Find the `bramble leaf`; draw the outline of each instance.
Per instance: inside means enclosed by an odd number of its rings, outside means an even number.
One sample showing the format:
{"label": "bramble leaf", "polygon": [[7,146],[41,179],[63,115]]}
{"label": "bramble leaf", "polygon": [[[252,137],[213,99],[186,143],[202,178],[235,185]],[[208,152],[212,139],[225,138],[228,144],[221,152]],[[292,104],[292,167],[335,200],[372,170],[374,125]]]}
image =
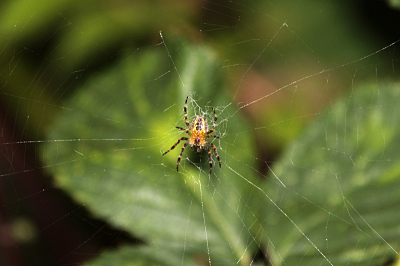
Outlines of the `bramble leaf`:
{"label": "bramble leaf", "polygon": [[266,218],[264,227],[268,233],[269,240],[274,244],[273,257],[274,265],[289,265],[298,264],[301,260],[301,265],[344,265],[381,265],[395,258],[400,247],[400,211],[398,207],[400,203],[400,152],[400,125],[399,121],[400,105],[400,84],[380,86],[378,91],[375,83],[358,88],[352,95],[339,101],[306,130],[303,136],[287,148],[279,162],[274,165],[274,172],[286,186],[286,189],[278,182],[268,182],[264,189],[275,204],[269,201],[264,214]]}
{"label": "bramble leaf", "polygon": [[[254,220],[250,202],[259,196],[251,185],[237,174],[245,175],[251,180],[252,170],[246,166],[252,159],[253,149],[250,135],[241,128],[228,126],[228,121],[234,125],[244,125],[244,120],[235,111],[223,91],[224,82],[222,78],[221,67],[211,50],[204,47],[185,44],[181,40],[178,46],[169,43],[173,64],[164,46],[128,56],[119,64],[89,83],[66,104],[65,112],[49,131],[49,139],[54,141],[44,145],[45,162],[59,185],[70,193],[75,200],[84,205],[96,216],[144,241],[149,249],[166,247],[180,260],[184,251],[185,259],[208,260],[225,265],[239,261],[247,265],[256,246],[250,230]],[[174,126],[185,127],[183,109],[186,96],[190,98],[188,105],[189,118],[193,119],[194,115],[204,114],[208,121],[213,121],[212,107],[216,108],[218,121],[215,132],[221,139],[210,140],[216,145],[222,161],[222,168],[218,168],[218,163],[213,156],[214,164],[213,174],[209,176],[208,152],[197,153],[189,148],[185,151],[177,173],[176,164],[181,145],[163,157],[163,152],[169,149],[184,133]],[[107,261],[108,255],[99,259],[98,265],[102,265],[102,258]],[[194,88],[202,95],[193,94]],[[236,173],[229,169],[234,164]],[[133,254],[130,259],[136,259]]]}

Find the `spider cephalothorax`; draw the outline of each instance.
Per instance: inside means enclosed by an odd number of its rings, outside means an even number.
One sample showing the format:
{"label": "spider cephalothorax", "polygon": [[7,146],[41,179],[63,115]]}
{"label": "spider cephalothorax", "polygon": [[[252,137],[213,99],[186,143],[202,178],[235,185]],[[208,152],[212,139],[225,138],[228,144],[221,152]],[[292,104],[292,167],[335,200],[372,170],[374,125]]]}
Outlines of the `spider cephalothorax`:
{"label": "spider cephalothorax", "polygon": [[189,130],[179,127],[175,127],[181,130],[186,132],[189,136],[189,138],[185,137],[180,138],[170,149],[162,154],[164,155],[175,148],[182,140],[187,141],[183,146],[177,161],[177,172],[184,148],[190,145],[192,150],[197,147],[197,152],[200,152],[203,148],[208,151],[210,168],[210,175],[212,172],[212,168],[211,151],[209,147],[212,147],[221,167],[221,162],[216,149],[215,145],[206,141],[206,139],[211,138],[220,138],[215,135],[209,135],[214,131],[217,119],[217,116],[213,107],[214,119],[212,130],[208,130],[208,125],[206,120],[203,116],[199,115],[194,119],[191,125],[189,123],[187,117],[187,106],[188,96],[185,102],[184,110],[185,118],[185,122],[189,129]]}

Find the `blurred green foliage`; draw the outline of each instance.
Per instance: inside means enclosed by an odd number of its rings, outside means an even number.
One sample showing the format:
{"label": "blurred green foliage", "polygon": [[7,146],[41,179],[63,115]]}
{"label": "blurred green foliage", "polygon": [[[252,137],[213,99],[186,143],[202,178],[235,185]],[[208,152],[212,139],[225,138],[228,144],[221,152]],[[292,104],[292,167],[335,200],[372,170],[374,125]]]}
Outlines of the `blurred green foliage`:
{"label": "blurred green foliage", "polygon": [[389,0],[389,4],[390,3],[392,7],[396,8],[400,8],[400,1],[398,0]]}
{"label": "blurred green foliage", "polygon": [[[5,98],[12,103],[19,124],[24,125],[26,115],[30,116],[28,129],[33,135],[42,134],[61,109],[56,107],[76,89],[80,88],[91,75],[125,53],[120,52],[161,43],[158,32],[164,29],[171,40],[183,35],[195,41],[210,43],[224,64],[225,76],[229,77],[232,95],[239,91],[237,102],[251,101],[296,82],[295,98],[292,89],[288,93],[282,92],[244,110],[255,121],[261,121],[273,125],[273,129],[257,136],[264,148],[279,150],[284,144],[297,136],[313,113],[320,111],[324,105],[350,87],[354,79],[375,78],[375,65],[379,63],[380,79],[390,75],[392,66],[389,62],[385,66],[379,58],[365,58],[361,65],[356,63],[298,82],[302,78],[361,58],[388,44],[355,20],[353,6],[345,2],[330,1],[303,5],[295,1],[280,1],[271,5],[258,0],[252,4],[229,3],[228,9],[209,2],[183,1],[158,1],[152,2],[130,1],[83,1],[61,0],[49,1],[37,0],[33,1],[15,0],[2,3],[0,14],[0,63],[1,71],[0,80]],[[234,30],[215,30],[220,25]],[[214,10],[226,15],[219,15],[211,11],[207,14],[204,10]],[[291,121],[290,123],[281,123],[282,120]],[[44,107],[47,115],[43,117]],[[357,74],[353,79],[348,77]],[[24,99],[28,100],[19,104]]]}
{"label": "blurred green foliage", "polygon": [[[353,262],[355,239],[368,242],[374,256],[361,256],[371,263],[386,257],[390,249],[366,226],[355,209],[387,240],[398,237],[393,223],[398,222],[390,207],[397,201],[396,137],[398,133],[394,111],[383,106],[395,107],[397,85],[390,85],[397,72],[394,50],[378,52],[389,43],[355,14],[361,7],[346,1],[324,1],[307,4],[297,1],[212,2],[208,1],[133,1],[13,0],[0,3],[0,72],[1,100],[9,118],[24,129],[25,140],[68,140],[44,144],[40,156],[60,187],[97,217],[143,241],[146,245],[130,246],[106,253],[90,264],[101,265],[116,262],[120,265],[137,259],[137,265],[159,264],[174,265],[192,260],[206,265],[208,258],[204,227],[204,209],[212,260],[223,265],[239,261],[246,266],[259,247],[278,265],[283,258],[286,263],[302,260],[308,264],[326,262],[298,231],[257,188],[240,177],[244,177],[261,188],[277,202],[281,196],[280,183],[264,182],[254,174],[262,172],[253,160],[260,155],[260,161],[265,162],[291,142],[296,143],[287,149],[273,170],[294,193],[287,193],[282,202],[283,209],[326,255],[334,250],[335,254],[330,260],[340,265]],[[221,149],[222,169],[214,168],[218,180],[209,179],[186,161],[182,161],[179,174],[174,170],[179,149],[163,157],[162,152],[169,148],[164,143],[176,143],[174,125],[183,125],[182,105],[187,95],[192,96],[188,111],[220,106],[218,134],[225,134],[217,146]],[[347,95],[361,80],[365,85],[357,88],[362,92],[346,98],[320,116],[320,112],[342,95]],[[206,156],[191,157],[200,169],[208,173]],[[323,204],[321,200],[332,187],[339,188],[343,190]],[[373,87],[382,79],[389,84],[377,97]],[[158,35],[162,29],[172,56],[170,58]],[[275,247],[271,250],[268,240],[255,238],[263,229]],[[346,209],[335,215],[326,212],[346,205]],[[242,104],[256,100],[261,100],[235,113]],[[308,123],[317,117],[320,118],[299,138]],[[313,235],[326,234],[329,242],[319,238]],[[305,169],[312,169],[325,175],[310,174]],[[394,7],[399,7],[398,0],[387,1]],[[210,185],[222,195],[214,197]],[[189,243],[183,254],[181,243]],[[319,259],[310,262],[304,252],[311,257]],[[307,197],[306,208],[300,195]],[[234,165],[237,173],[226,167]],[[225,206],[239,206],[235,211]],[[328,218],[330,232],[324,225]],[[343,244],[338,234],[349,242]],[[190,210],[190,227],[186,226]],[[347,238],[349,230],[356,235]],[[99,141],[112,138],[116,141]]]}

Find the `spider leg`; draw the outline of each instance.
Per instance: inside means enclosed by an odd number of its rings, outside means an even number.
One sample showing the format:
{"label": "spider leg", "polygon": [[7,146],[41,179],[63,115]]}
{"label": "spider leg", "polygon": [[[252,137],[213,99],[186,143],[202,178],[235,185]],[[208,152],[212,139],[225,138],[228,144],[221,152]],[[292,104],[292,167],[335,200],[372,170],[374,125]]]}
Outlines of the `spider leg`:
{"label": "spider leg", "polygon": [[212,129],[208,131],[205,135],[207,135],[213,132],[214,132],[216,124],[217,118],[217,116],[214,108],[212,108],[212,109],[214,113],[214,120]]}
{"label": "spider leg", "polygon": [[189,135],[191,135],[191,132],[190,131],[180,127],[176,127],[176,128],[181,130],[185,132]]}
{"label": "spider leg", "polygon": [[180,141],[185,140],[183,141],[188,141],[189,139],[185,137],[181,137],[170,149],[162,154],[163,155],[164,155],[174,149],[180,142]]}
{"label": "spider leg", "polygon": [[182,147],[180,154],[177,161],[177,172],[178,170],[179,165],[182,155],[182,154],[185,148],[186,147],[190,144],[189,143],[185,143]]}
{"label": "spider leg", "polygon": [[205,145],[211,146],[213,149],[216,157],[217,157],[220,167],[221,169],[221,161],[219,156],[217,152],[216,146],[214,144],[207,142],[205,142]]}
{"label": "spider leg", "polygon": [[208,147],[207,149],[209,158],[210,170],[210,175],[211,175],[213,167],[212,162],[211,151]]}
{"label": "spider leg", "polygon": [[204,136],[204,139],[209,138],[215,138],[219,139],[219,136],[213,135],[207,135],[209,136]]}
{"label": "spider leg", "polygon": [[188,96],[187,96],[184,107],[185,121],[185,122],[189,129],[190,129],[190,125],[187,118],[187,106]]}

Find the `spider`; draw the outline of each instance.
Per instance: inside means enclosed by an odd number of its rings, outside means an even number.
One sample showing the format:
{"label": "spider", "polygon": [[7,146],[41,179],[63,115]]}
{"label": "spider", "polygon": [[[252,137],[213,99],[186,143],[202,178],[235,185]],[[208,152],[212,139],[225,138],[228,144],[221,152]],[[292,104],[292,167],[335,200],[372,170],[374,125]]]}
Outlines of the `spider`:
{"label": "spider", "polygon": [[183,146],[177,161],[177,172],[179,165],[184,149],[189,145],[193,151],[195,146],[199,153],[203,148],[208,151],[209,160],[210,168],[210,175],[212,172],[213,166],[211,156],[211,151],[209,147],[213,148],[216,157],[218,160],[220,168],[221,164],[220,158],[217,152],[215,145],[206,141],[206,139],[211,138],[220,138],[215,135],[210,135],[215,129],[217,118],[214,108],[212,108],[214,115],[214,120],[212,129],[208,131],[208,125],[206,120],[204,116],[198,115],[193,121],[191,126],[189,123],[187,117],[187,104],[188,98],[187,96],[184,107],[185,122],[189,130],[179,127],[175,127],[181,130],[188,134],[189,138],[185,137],[181,137],[169,150],[161,155],[164,155],[172,150],[182,141],[188,141]]}

